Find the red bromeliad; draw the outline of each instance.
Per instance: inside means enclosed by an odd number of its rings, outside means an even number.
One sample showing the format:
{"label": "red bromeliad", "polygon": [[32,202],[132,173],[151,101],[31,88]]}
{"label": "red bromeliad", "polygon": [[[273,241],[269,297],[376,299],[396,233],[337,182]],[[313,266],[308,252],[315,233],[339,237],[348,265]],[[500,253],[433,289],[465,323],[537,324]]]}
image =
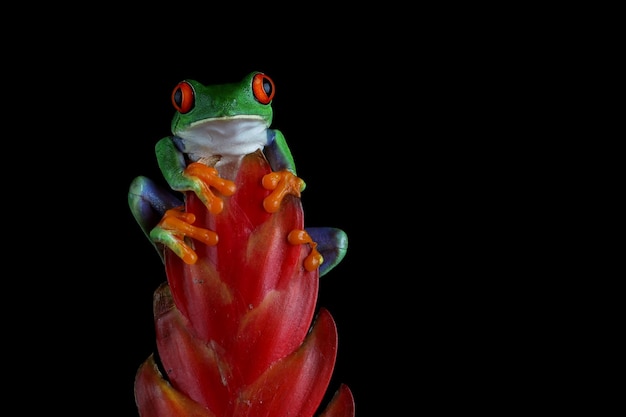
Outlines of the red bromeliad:
{"label": "red bromeliad", "polygon": [[[167,279],[154,293],[154,313],[158,355],[151,355],[138,369],[135,384],[136,403],[141,417],[312,417],[320,409],[334,369],[338,342],[337,328],[330,312],[317,306],[319,278],[341,261],[347,248],[347,238],[341,230],[332,228],[305,228],[300,193],[306,186],[296,174],[291,156],[280,131],[269,129],[274,85],[266,75],[256,72],[249,75],[240,83],[206,87],[194,81],[184,81],[177,86],[172,97],[177,113],[172,124],[173,135],[157,143],[157,158],[170,187],[183,195],[180,199],[159,189],[147,178],[139,177],[130,185],[129,202],[134,215],[163,257]],[[318,417],[354,417],[354,397],[347,385],[342,384]]]}

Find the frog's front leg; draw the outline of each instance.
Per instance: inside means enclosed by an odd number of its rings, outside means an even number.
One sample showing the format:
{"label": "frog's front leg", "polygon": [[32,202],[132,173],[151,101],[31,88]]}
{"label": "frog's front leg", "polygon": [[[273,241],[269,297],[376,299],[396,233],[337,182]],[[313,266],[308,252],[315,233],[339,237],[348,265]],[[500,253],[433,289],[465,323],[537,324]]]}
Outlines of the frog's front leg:
{"label": "frog's front leg", "polygon": [[212,214],[217,214],[223,210],[223,200],[214,193],[212,188],[225,197],[234,194],[236,186],[234,182],[219,177],[217,169],[200,162],[188,162],[179,147],[185,146],[180,144],[180,138],[165,137],[156,143],[156,153],[159,166],[168,184],[173,190],[181,192],[190,191],[194,192]]}
{"label": "frog's front leg", "polygon": [[216,245],[218,241],[218,237],[216,233],[210,230],[197,227],[191,225],[195,222],[196,217],[193,213],[185,212],[183,205],[166,211],[161,221],[150,232],[150,237],[153,242],[160,243],[169,248],[187,264],[194,264],[197,260],[197,255],[193,249],[187,244],[186,239],[191,238],[198,240],[210,246]]}

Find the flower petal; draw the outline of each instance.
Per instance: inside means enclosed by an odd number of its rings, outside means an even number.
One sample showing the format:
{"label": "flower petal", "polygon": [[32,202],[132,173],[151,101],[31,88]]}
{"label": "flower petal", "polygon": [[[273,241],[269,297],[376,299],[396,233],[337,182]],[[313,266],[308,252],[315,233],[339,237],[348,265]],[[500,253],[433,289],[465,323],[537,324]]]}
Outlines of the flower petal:
{"label": "flower petal", "polygon": [[249,416],[249,409],[254,409],[254,415],[258,417],[290,416],[299,417],[311,417],[318,407],[324,395],[332,374],[336,358],[337,334],[335,322],[327,310],[321,309],[317,317],[313,328],[301,347],[290,355],[273,365],[251,385],[242,392],[234,416]]}
{"label": "flower petal", "polygon": [[164,380],[156,365],[152,354],[138,369],[135,380],[135,397],[137,406],[141,417],[216,417],[218,416],[192,400],[187,396],[172,388],[170,384]]}

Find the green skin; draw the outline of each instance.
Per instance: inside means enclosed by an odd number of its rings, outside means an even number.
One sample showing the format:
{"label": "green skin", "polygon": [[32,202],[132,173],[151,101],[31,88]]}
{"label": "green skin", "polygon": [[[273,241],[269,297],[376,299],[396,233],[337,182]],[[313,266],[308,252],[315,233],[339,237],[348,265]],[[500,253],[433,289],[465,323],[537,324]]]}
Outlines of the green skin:
{"label": "green skin", "polygon": [[[166,211],[182,205],[181,195],[171,191],[201,193],[200,179],[184,175],[185,167],[192,162],[208,162],[215,166],[222,178],[233,179],[240,161],[245,155],[261,149],[274,172],[286,170],[296,175],[295,164],[290,150],[282,133],[278,130],[270,128],[273,116],[272,103],[263,104],[255,98],[251,82],[259,72],[252,72],[237,83],[205,86],[195,80],[186,80],[193,87],[194,104],[187,113],[176,112],[171,123],[172,135],[163,138],[154,146],[159,167],[171,190],[164,189],[145,176],[135,177],[130,186],[128,197],[130,211],[163,260],[164,243],[168,240],[164,235],[165,231],[158,226]],[[347,250],[347,236],[342,230],[328,227],[305,228],[307,232],[316,243],[323,260],[319,268],[321,277],[343,260]]]}

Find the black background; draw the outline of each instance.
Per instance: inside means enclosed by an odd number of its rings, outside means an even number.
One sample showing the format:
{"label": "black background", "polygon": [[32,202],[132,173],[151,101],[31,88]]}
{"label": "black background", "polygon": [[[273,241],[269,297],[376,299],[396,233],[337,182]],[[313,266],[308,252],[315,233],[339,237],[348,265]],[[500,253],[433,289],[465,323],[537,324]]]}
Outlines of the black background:
{"label": "black background", "polygon": [[615,245],[601,232],[616,234],[610,211],[617,186],[605,191],[606,179],[620,178],[610,157],[618,155],[602,139],[615,137],[602,131],[614,118],[615,106],[596,92],[612,95],[612,24],[596,27],[575,8],[502,8],[472,4],[336,4],[206,3],[195,5],[180,3],[141,5],[32,3],[16,4],[6,16],[2,41],[3,203],[2,343],[5,403],[23,414],[138,417],[133,398],[133,378],[138,367],[154,349],[152,293],[165,277],[158,257],[130,215],[126,194],[131,180],[139,174],[158,179],[154,143],[169,133],[171,88],[184,77],[208,83],[235,82],[252,70],[265,71],[276,83],[274,127],[283,131],[307,188],[302,197],[306,224],[342,227],[351,241],[345,261],[321,280],[319,301],[334,317],[339,331],[339,350],[330,393],[342,382],[349,385],[355,396],[357,417],[432,415],[467,413],[506,415],[588,406],[593,416],[616,395],[613,380],[600,373],[614,370],[614,317],[621,317],[614,270],[603,270],[615,257]]}
{"label": "black background", "polygon": [[359,29],[347,29],[343,19],[329,15],[310,26],[286,28],[279,24],[234,40],[235,27],[186,26],[188,15],[178,10],[169,25],[144,31],[145,17],[123,15],[107,24],[97,36],[89,27],[93,20],[75,22],[81,28],[51,39],[40,39],[29,60],[14,59],[17,75],[6,79],[17,90],[11,97],[12,108],[22,119],[11,124],[19,129],[5,154],[19,161],[20,170],[11,170],[6,190],[22,197],[17,207],[32,228],[11,250],[12,262],[21,266],[27,276],[13,293],[24,307],[16,310],[20,320],[7,322],[12,347],[41,350],[40,356],[30,353],[20,365],[31,372],[15,373],[15,386],[45,396],[47,407],[67,413],[137,416],[133,396],[133,379],[138,366],[155,350],[152,314],[152,293],[166,277],[158,256],[133,219],[127,204],[128,185],[137,174],[162,181],[154,153],[154,143],[170,133],[170,92],[177,82],[189,77],[207,84],[237,81],[254,69],[267,73],[276,82],[273,128],[282,130],[293,154],[299,174],[308,184],[302,197],[306,226],[333,226],[345,229],[351,242],[344,262],[321,279],[319,301],[334,316],[339,332],[339,351],[329,394],[344,382],[354,391],[357,417],[414,414],[405,410],[456,409],[483,411],[497,406],[493,399],[516,395],[503,384],[519,371],[519,361],[508,356],[510,346],[525,343],[510,333],[518,316],[502,316],[515,297],[510,278],[524,268],[517,260],[510,261],[505,236],[519,225],[505,214],[520,201],[504,196],[502,175],[509,146],[491,138],[518,134],[516,123],[501,127],[507,116],[501,98],[512,93],[514,82],[502,76],[509,63],[492,59],[490,47],[483,54],[484,43],[435,28],[421,29],[413,21],[394,27],[393,34],[370,21],[359,20]]}
{"label": "black background", "polygon": [[[96,49],[77,51],[82,60],[45,89],[44,102],[35,103],[52,115],[55,139],[39,148],[45,169],[40,178],[59,196],[49,201],[48,223],[43,240],[51,267],[45,266],[46,281],[36,287],[38,312],[46,351],[51,353],[44,362],[51,367],[46,385],[63,393],[54,396],[68,413],[94,407],[108,415],[135,416],[133,384],[136,369],[155,349],[152,313],[152,293],[166,277],[158,256],[134,220],[127,205],[127,188],[134,177],[141,174],[163,182],[154,153],[155,142],[170,133],[171,89],[183,78],[193,78],[207,84],[237,81],[251,71],[259,69],[272,77],[276,85],[273,127],[282,130],[291,149],[299,174],[308,184],[302,197],[306,226],[332,226],[344,229],[350,240],[348,254],[342,263],[321,280],[318,305],[329,309],[338,326],[339,350],[329,396],[344,382],[353,390],[359,416],[373,415],[373,410],[397,404],[398,387],[410,388],[415,383],[412,366],[425,366],[420,334],[428,324],[413,313],[421,308],[419,290],[406,301],[420,281],[420,231],[423,225],[419,159],[419,114],[424,105],[418,94],[424,81],[418,70],[395,59],[390,51],[359,50],[338,40],[327,42],[299,40],[296,45],[277,50],[271,41],[202,48],[179,45],[176,50],[155,40],[131,38],[127,42],[101,45]],[[405,165],[407,154],[416,154],[416,159]],[[36,215],[41,206],[29,206]],[[61,153],[57,160],[47,156]]]}

